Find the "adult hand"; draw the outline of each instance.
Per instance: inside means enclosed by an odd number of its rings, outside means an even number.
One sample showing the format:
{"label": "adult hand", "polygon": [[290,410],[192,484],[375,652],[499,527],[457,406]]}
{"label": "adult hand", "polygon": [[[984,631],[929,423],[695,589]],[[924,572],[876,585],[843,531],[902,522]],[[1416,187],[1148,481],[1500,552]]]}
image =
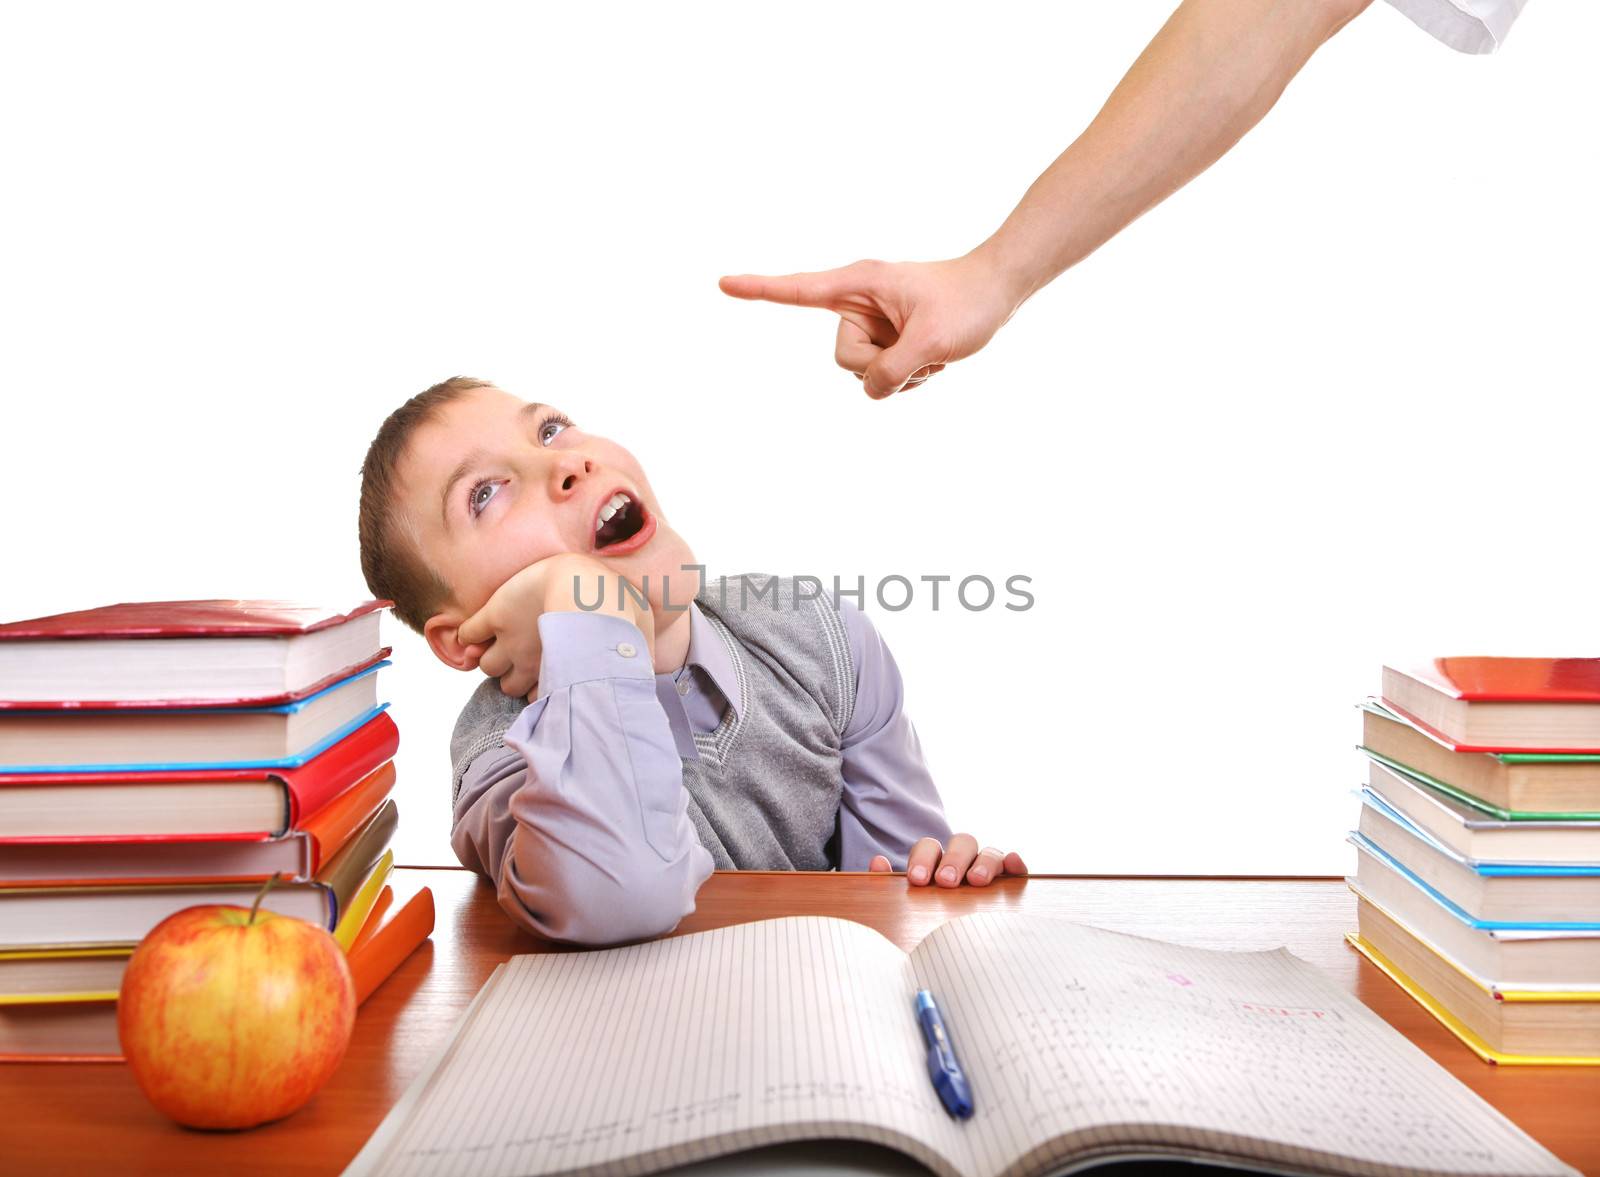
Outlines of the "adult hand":
{"label": "adult hand", "polygon": [[499,587],[478,611],[461,623],[456,634],[479,670],[499,680],[502,693],[534,700],[542,654],[537,620],[546,612],[579,611],[578,599],[601,602],[597,608],[582,610],[618,616],[636,625],[644,635],[653,662],[653,613],[622,587],[621,578],[601,561],[578,553],[562,553],[539,561],[519,571]]}
{"label": "adult hand", "polygon": [[777,276],[745,275],[722,277],[718,286],[732,297],[827,309],[841,315],[835,346],[835,362],[861,379],[867,394],[877,400],[921,383],[944,367],[981,349],[1011,316],[1024,298],[988,256],[977,251],[959,258],[929,263],[894,263],[866,260],[833,270]]}
{"label": "adult hand", "polygon": [[1023,301],[1213,163],[1262,117],[1316,48],[1368,5],[1371,0],[1330,0],[1286,6],[1279,0],[1183,0],[1086,129],[1033,184],[994,235],[963,257],[932,263],[859,262],[841,269],[776,277],[748,275],[721,278],[721,289],[732,296],[829,309],[841,316],[835,354],[838,364],[862,378],[868,395],[880,399],[919,382],[983,347]]}

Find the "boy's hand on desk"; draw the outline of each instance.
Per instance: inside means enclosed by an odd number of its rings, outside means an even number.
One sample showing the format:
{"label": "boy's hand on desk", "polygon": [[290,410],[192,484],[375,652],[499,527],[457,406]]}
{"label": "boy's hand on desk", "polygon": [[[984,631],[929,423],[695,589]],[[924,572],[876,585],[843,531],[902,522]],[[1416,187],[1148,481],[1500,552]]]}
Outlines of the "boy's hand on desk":
{"label": "boy's hand on desk", "polygon": [[[970,885],[983,886],[1002,874],[1027,875],[1026,865],[1017,852],[1004,853],[991,847],[979,848],[975,838],[965,833],[953,835],[948,850],[934,837],[923,838],[914,845],[908,857],[906,875],[912,886],[927,885],[931,882],[944,887],[957,887],[964,881]],[[869,865],[869,872],[890,872],[893,868],[887,857],[878,854]]]}
{"label": "boy's hand on desk", "polygon": [[[619,576],[600,561],[582,554],[563,553],[534,563],[508,579],[477,612],[460,624],[457,633],[479,670],[499,680],[501,689],[506,695],[534,698],[542,653],[538,627],[538,619],[546,612],[580,611],[621,617],[639,627],[653,659],[653,615],[649,607],[641,607],[633,594],[622,590]],[[579,597],[587,606],[599,599],[600,607],[579,609]]]}

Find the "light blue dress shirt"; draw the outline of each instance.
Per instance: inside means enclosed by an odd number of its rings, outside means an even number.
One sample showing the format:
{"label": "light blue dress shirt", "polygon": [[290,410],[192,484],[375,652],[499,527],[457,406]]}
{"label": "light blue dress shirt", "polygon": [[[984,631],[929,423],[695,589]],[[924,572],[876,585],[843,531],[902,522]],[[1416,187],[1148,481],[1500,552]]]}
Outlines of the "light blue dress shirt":
{"label": "light blue dress shirt", "polygon": [[[503,747],[480,755],[465,773],[455,808],[451,843],[462,863],[496,881],[500,904],[520,925],[541,936],[583,943],[611,943],[663,934],[694,909],[694,895],[714,867],[688,816],[681,764],[698,758],[692,735],[710,733],[740,696],[730,654],[697,606],[690,604],[690,649],[682,669],[655,675],[641,631],[615,616],[577,612],[548,613],[539,618],[542,653],[539,693],[507,730]],[[915,841],[929,835],[948,845],[951,832],[904,703],[903,681],[889,649],[865,615],[845,600],[839,605],[856,673],[856,705],[841,744],[843,786],[839,816],[838,869],[863,871],[879,853],[901,870]]]}

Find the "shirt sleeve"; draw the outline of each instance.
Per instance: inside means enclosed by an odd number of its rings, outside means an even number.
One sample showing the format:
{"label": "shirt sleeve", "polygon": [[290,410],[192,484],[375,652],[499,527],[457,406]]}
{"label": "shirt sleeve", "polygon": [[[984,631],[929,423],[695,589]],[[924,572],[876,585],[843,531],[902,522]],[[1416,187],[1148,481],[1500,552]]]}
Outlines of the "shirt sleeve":
{"label": "shirt sleeve", "polygon": [[910,849],[921,837],[932,836],[947,846],[951,835],[940,797],[924,759],[918,738],[904,707],[903,679],[886,644],[862,611],[843,599],[839,605],[856,672],[856,696],[853,712],[842,741],[843,790],[839,820],[841,871],[867,870],[874,855],[885,854],[894,870],[905,870]]}
{"label": "shirt sleeve", "polygon": [[504,746],[479,754],[465,774],[455,804],[451,842],[462,864],[494,880],[500,905],[519,925],[540,936],[586,944],[616,943],[664,934],[694,909],[694,896],[715,865],[688,816],[681,762],[657,696],[648,645],[636,625],[601,613],[545,613],[539,621],[542,655],[538,697],[520,713],[504,736]]}
{"label": "shirt sleeve", "polygon": [[1527,0],[1389,0],[1390,4],[1420,27],[1448,46],[1464,53],[1481,54],[1493,52],[1502,44],[1511,26],[1525,5]]}

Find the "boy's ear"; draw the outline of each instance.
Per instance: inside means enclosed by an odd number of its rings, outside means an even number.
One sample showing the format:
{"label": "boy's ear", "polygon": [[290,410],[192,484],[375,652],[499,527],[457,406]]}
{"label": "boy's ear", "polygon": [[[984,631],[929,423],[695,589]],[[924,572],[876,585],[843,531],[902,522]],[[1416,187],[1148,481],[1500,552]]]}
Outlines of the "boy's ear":
{"label": "boy's ear", "polygon": [[467,671],[476,670],[484,647],[480,645],[464,645],[458,638],[458,628],[466,618],[458,612],[446,611],[434,615],[425,622],[423,636],[438,659],[458,670]]}

